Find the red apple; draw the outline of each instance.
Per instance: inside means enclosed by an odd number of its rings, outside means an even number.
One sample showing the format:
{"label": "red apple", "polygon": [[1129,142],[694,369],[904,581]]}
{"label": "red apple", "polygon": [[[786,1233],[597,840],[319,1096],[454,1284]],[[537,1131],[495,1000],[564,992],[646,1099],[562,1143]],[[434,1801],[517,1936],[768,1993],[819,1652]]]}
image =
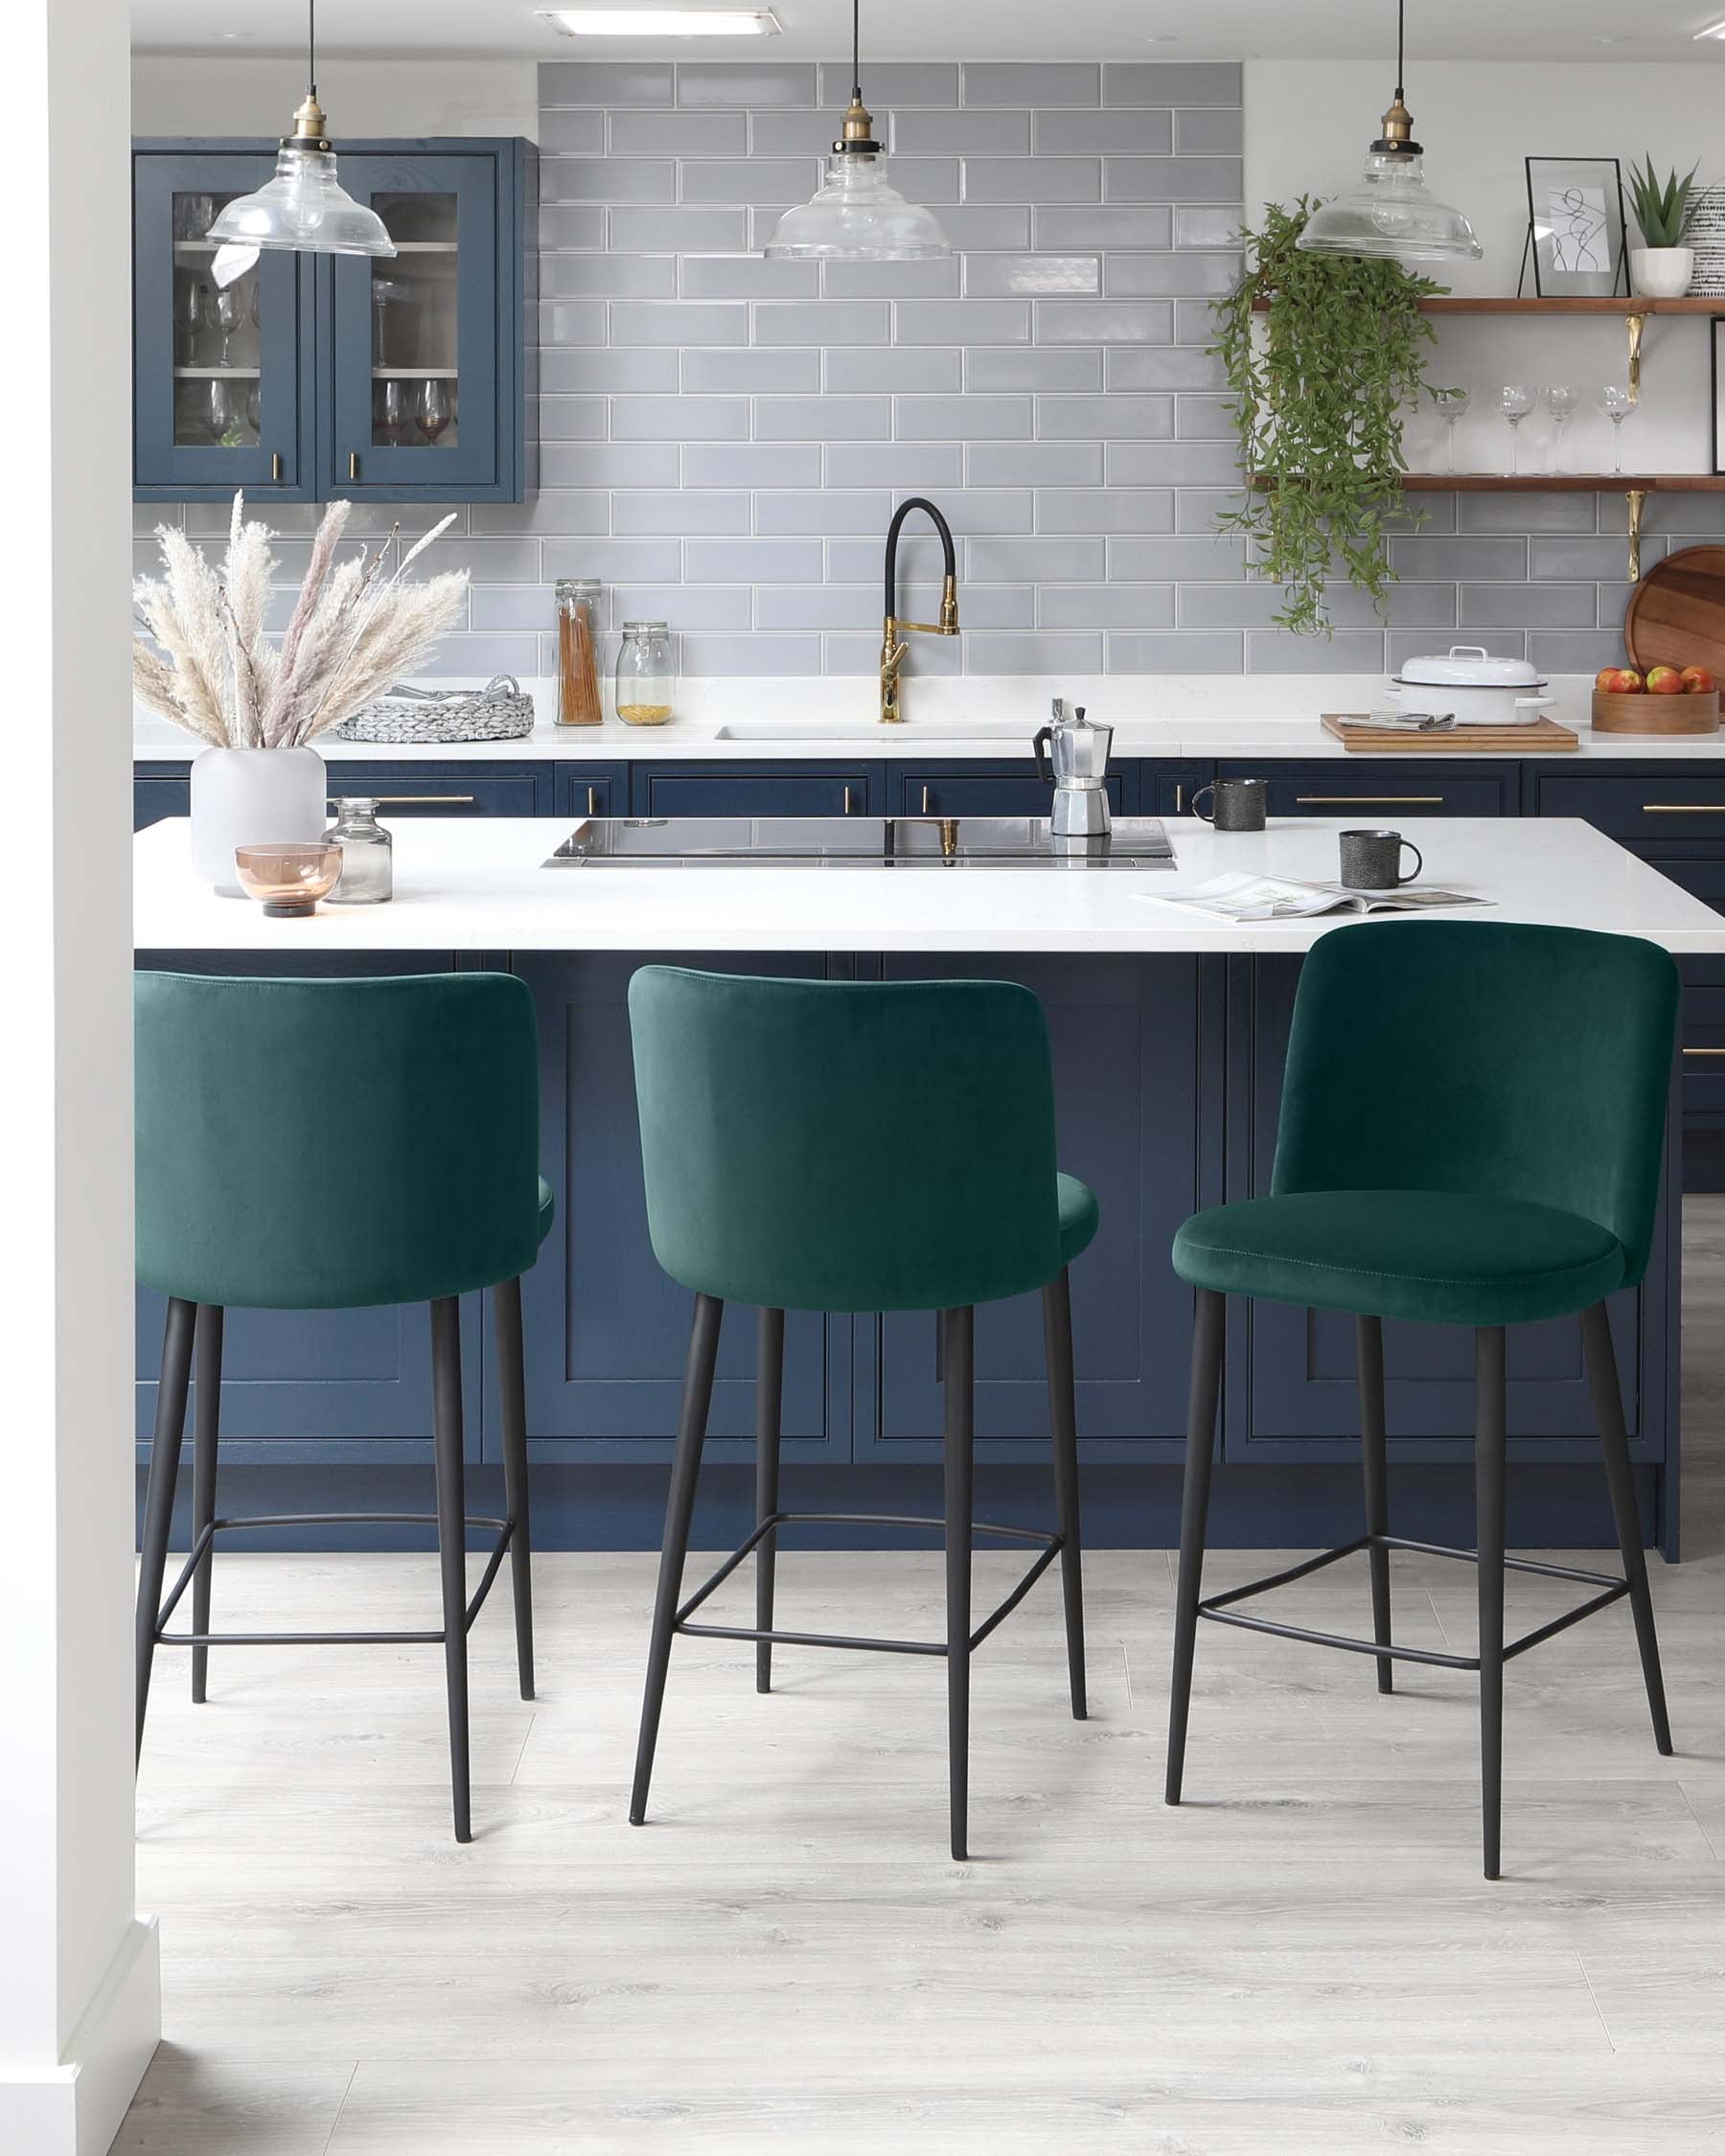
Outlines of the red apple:
{"label": "red apple", "polygon": [[1681,677],[1683,692],[1691,695],[1702,695],[1714,693],[1716,687],[1715,678],[1710,670],[1702,666],[1691,666],[1683,670]]}
{"label": "red apple", "polygon": [[1646,677],[1645,687],[1648,695],[1674,695],[1683,693],[1683,678],[1679,670],[1672,666],[1661,664],[1650,669]]}
{"label": "red apple", "polygon": [[1644,687],[1643,677],[1635,669],[1621,669],[1616,672],[1613,687],[1614,694],[1642,694]]}
{"label": "red apple", "polygon": [[1596,676],[1595,687],[1597,691],[1608,693],[1616,690],[1621,671],[1614,667],[1607,667],[1599,670]]}

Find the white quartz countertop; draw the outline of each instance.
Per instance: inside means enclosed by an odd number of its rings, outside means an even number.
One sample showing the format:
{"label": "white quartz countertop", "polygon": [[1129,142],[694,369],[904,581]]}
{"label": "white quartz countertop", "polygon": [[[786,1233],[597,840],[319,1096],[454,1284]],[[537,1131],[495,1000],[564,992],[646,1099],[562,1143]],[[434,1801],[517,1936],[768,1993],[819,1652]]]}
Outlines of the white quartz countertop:
{"label": "white quartz countertop", "polygon": [[[268,919],[255,903],[218,898],[192,874],[186,820],[165,819],[135,837],[134,943],[141,950],[317,954],[339,951],[622,951],[697,952],[799,951],[1163,952],[1300,952],[1349,917],[1229,925],[1159,902],[1227,868],[1333,880],[1342,819],[1276,819],[1263,835],[1220,835],[1191,818],[1168,820],[1178,863],[1173,873],[1016,868],[678,867],[543,869],[540,865],[572,828],[569,818],[464,820],[429,818],[396,825],[396,899],[379,907],[322,907],[308,920]],[[1424,917],[1523,921],[1635,934],[1679,953],[1725,951],[1725,920],[1623,848],[1580,820],[1408,819],[1400,827],[1425,854],[1425,882],[1490,899],[1493,906]],[[1418,917],[1377,917],[1392,932],[1418,934]]]}

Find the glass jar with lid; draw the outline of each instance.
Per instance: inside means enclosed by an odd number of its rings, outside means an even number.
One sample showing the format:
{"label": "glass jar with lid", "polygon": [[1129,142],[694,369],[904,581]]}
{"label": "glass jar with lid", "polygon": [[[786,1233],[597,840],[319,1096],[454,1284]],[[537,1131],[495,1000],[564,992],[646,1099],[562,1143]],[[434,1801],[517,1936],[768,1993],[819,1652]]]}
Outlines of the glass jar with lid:
{"label": "glass jar with lid", "polygon": [[601,724],[603,718],[597,669],[600,585],[592,579],[565,579],[556,582],[556,607],[558,629],[559,688],[557,723],[565,726]]}
{"label": "glass jar with lid", "polygon": [[626,621],[614,677],[617,717],[629,724],[647,726],[664,724],[674,717],[675,670],[670,634],[665,621]]}
{"label": "glass jar with lid", "polygon": [[393,896],[393,841],[390,834],[376,822],[377,800],[365,797],[338,797],[335,802],[336,818],[324,835],[326,842],[339,846],[342,863],[340,877],[327,903],[334,905],[362,905],[387,902]]}

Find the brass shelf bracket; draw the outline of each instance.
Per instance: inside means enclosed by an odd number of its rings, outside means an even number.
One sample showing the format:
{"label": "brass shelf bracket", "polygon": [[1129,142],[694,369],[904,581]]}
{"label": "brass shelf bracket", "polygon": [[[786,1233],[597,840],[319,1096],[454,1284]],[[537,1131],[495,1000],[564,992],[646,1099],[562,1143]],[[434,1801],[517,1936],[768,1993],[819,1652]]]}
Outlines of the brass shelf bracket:
{"label": "brass shelf bracket", "polygon": [[1626,493],[1628,515],[1628,549],[1627,581],[1632,584],[1639,583],[1641,576],[1641,550],[1644,517],[1647,493],[1646,489],[1631,488]]}
{"label": "brass shelf bracket", "polygon": [[1627,342],[1627,386],[1631,405],[1638,405],[1640,401],[1644,336],[1647,316],[1638,312],[1626,315]]}

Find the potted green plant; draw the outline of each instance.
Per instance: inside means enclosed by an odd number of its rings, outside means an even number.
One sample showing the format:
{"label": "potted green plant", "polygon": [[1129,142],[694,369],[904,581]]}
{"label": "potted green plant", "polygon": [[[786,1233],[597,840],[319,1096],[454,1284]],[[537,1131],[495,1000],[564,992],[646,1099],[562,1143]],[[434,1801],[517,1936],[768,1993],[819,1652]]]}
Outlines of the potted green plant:
{"label": "potted green plant", "polygon": [[1241,232],[1247,265],[1235,290],[1215,303],[1216,343],[1234,400],[1239,459],[1248,487],[1244,504],[1218,516],[1218,528],[1243,535],[1256,574],[1284,587],[1276,623],[1298,633],[1333,633],[1324,597],[1329,579],[1341,571],[1383,611],[1393,572],[1387,548],[1390,531],[1404,516],[1402,436],[1406,414],[1422,398],[1439,395],[1425,379],[1425,357],[1436,333],[1418,303],[1444,288],[1391,261],[1299,252],[1297,241],[1317,203],[1302,195],[1293,207],[1267,203],[1260,230]]}
{"label": "potted green plant", "polygon": [[1662,185],[1647,156],[1642,169],[1630,168],[1631,211],[1644,238],[1644,246],[1630,249],[1631,279],[1637,295],[1652,298],[1677,298],[1688,292],[1694,266],[1694,249],[1681,243],[1688,223],[1696,167],[1680,182],[1673,170]]}

